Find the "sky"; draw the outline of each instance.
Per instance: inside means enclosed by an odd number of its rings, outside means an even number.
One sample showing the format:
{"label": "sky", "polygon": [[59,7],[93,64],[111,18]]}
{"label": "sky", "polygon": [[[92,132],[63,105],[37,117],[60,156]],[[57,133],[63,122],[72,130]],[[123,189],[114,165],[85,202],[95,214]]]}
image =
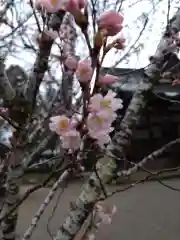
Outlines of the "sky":
{"label": "sky", "polygon": [[[129,1],[125,1],[123,10],[123,14],[125,19],[124,24],[124,28],[122,32],[123,35],[126,39],[126,47],[124,51],[118,51],[118,54],[114,54],[114,51],[112,50],[108,53],[103,63],[104,67],[111,67],[127,52],[129,48],[134,42],[137,38],[143,26],[144,18],[149,18],[149,22],[147,25],[147,27],[139,41],[140,44],[143,49],[138,54],[131,54],[131,57],[126,61],[121,62],[117,67],[126,68],[138,68],[145,67],[149,62],[148,58],[155,52],[158,42],[164,29],[166,25],[167,19],[168,0],[154,0],[152,4],[152,0],[144,0],[140,1],[136,0],[131,0]],[[7,67],[12,64],[18,64],[28,70],[32,67],[35,57],[35,55],[30,51],[25,51],[18,52],[15,56],[9,55],[6,62]],[[80,55],[82,57],[87,57],[87,49],[86,45],[82,40],[82,34],[80,33],[80,29],[77,28],[79,34],[77,47],[76,49],[77,55]],[[25,17],[27,12],[30,10],[26,2],[21,2],[21,5],[18,10],[21,17]],[[32,25],[34,20],[32,18],[28,23],[30,27],[28,31],[34,38],[36,34]],[[172,6],[170,10],[170,18],[176,10],[177,3],[174,0]],[[52,52],[56,54],[58,49],[54,46]],[[54,71],[59,70],[56,64],[54,64]],[[20,45],[20,41],[18,39],[18,45]],[[110,10],[113,7],[109,6]],[[25,13],[24,9],[27,9]]]}

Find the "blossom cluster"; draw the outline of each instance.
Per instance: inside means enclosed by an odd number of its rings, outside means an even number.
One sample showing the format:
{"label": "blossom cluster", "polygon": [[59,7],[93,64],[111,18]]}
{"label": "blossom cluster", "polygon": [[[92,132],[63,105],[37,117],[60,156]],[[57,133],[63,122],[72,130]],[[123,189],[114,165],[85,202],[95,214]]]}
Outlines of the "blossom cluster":
{"label": "blossom cluster", "polygon": [[[63,147],[73,150],[77,150],[80,146],[82,134],[82,129],[86,131],[90,137],[96,140],[98,144],[103,147],[111,141],[109,134],[113,131],[112,122],[117,118],[116,110],[122,108],[122,100],[114,97],[117,95],[112,91],[110,89],[105,96],[99,93],[87,96],[86,103],[88,103],[86,116],[83,116],[83,123],[80,124],[78,120],[75,117],[69,118],[64,115],[60,116],[51,117],[49,126],[51,130],[57,133],[60,137],[62,141]],[[104,56],[111,48],[124,49],[124,38],[118,38],[107,44],[107,37],[116,35],[122,30],[124,18],[120,13],[113,11],[109,11],[100,15],[97,21],[98,30],[94,37],[94,45],[92,49],[96,49],[96,52],[100,52],[101,47],[104,46]],[[87,0],[36,0],[36,7],[41,10],[51,13],[57,12],[61,10],[71,13],[73,16],[77,25],[84,31],[88,24],[87,4],[88,4]],[[75,73],[76,77],[84,90],[83,86],[86,85],[86,89],[90,89],[93,73],[95,69],[92,63],[93,59],[84,59],[79,61],[74,57],[68,54],[64,61],[64,66]],[[93,85],[93,89],[97,87],[100,89],[103,85],[112,84],[118,81],[118,77],[108,74],[105,75],[97,74],[95,85]],[[51,37],[55,39],[59,33],[49,32],[48,31],[44,33],[51,35]],[[97,53],[97,62],[99,57]],[[80,130],[78,127],[82,125]]]}
{"label": "blossom cluster", "polygon": [[62,116],[55,116],[50,118],[50,120],[49,127],[51,131],[55,132],[59,135],[62,142],[62,147],[66,149],[77,150],[80,146],[81,139],[80,134],[76,129],[77,125],[77,122],[75,118],[69,118],[64,115],[60,115]]}
{"label": "blossom cluster", "polygon": [[113,131],[112,122],[116,119],[117,115],[115,111],[122,108],[122,100],[114,97],[117,95],[111,90],[109,90],[107,94],[103,97],[102,94],[95,94],[95,95],[91,97],[89,107],[89,114],[87,118],[87,127],[90,137],[96,139],[98,144],[102,147],[111,141],[109,134]]}
{"label": "blossom cluster", "polygon": [[87,234],[85,239],[88,240],[95,240],[95,236],[93,232],[92,231],[94,227],[97,232],[98,227],[102,224],[111,224],[113,215],[117,212],[117,209],[115,205],[111,206],[105,205],[104,202],[97,202],[94,208],[94,209],[93,213],[94,217],[93,221],[92,226]]}
{"label": "blossom cluster", "polygon": [[[74,17],[76,22],[80,27],[82,23],[83,25],[85,21],[88,22],[84,13],[88,3],[87,0],[36,0],[35,4],[36,8],[44,10],[50,13],[58,12],[58,11],[62,10],[71,13]],[[97,21],[98,28],[101,33],[105,36],[114,36],[122,30],[123,26],[122,26],[124,18],[120,13],[113,11],[109,11],[102,14]]]}
{"label": "blossom cluster", "polygon": [[[85,123],[85,127],[87,128],[89,136],[97,141],[98,145],[104,148],[104,145],[109,143],[111,139],[110,138],[109,133],[113,131],[112,122],[116,119],[117,115],[115,111],[122,108],[122,100],[114,97],[117,95],[110,89],[104,97],[102,94],[94,94],[90,99],[88,109],[89,113]],[[76,150],[80,147],[81,139],[80,134],[77,130],[78,121],[73,116],[71,119],[63,115],[59,116],[51,117],[49,126],[51,130],[55,132],[59,135],[62,141],[63,147],[66,149]]]}
{"label": "blossom cluster", "polygon": [[[78,61],[77,60],[75,57],[69,56],[68,56],[65,61],[64,63],[67,68],[73,71],[75,71],[75,74],[80,83],[90,83],[93,74],[93,70],[91,66],[91,61],[87,59],[82,60]],[[106,74],[105,76],[100,75],[98,79],[98,84],[102,86],[102,85],[107,84],[112,84],[116,82],[118,82],[119,78],[110,74]]]}

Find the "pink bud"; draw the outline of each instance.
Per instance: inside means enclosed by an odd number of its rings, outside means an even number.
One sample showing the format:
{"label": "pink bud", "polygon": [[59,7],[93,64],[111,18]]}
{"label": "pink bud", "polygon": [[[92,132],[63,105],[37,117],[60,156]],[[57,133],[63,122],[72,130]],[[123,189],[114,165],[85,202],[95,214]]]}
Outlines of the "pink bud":
{"label": "pink bud", "polygon": [[0,107],[0,113],[7,113],[9,109],[8,108]]}
{"label": "pink bud", "polygon": [[124,42],[125,44],[125,38],[120,38],[118,39],[117,39],[114,46],[115,48],[120,50],[125,48]]}
{"label": "pink bud", "polygon": [[85,59],[86,60],[82,60],[78,62],[78,66],[76,71],[76,75],[80,82],[89,82],[91,80],[93,72],[90,61]]}
{"label": "pink bud", "polygon": [[79,10],[79,6],[78,5],[77,0],[69,0],[68,3],[67,7],[67,11],[73,14],[75,13],[73,12],[77,12],[75,11]]}
{"label": "pink bud", "polygon": [[77,58],[71,57],[73,56],[68,56],[65,61],[64,64],[69,70],[76,70],[78,63],[76,59]]}
{"label": "pink bud", "polygon": [[108,25],[106,29],[107,33],[107,36],[114,36],[120,32],[122,30],[123,26],[120,24],[116,24],[118,25],[109,26],[108,28]]}
{"label": "pink bud", "polygon": [[113,36],[117,34],[117,33],[121,31],[122,27],[123,20],[124,20],[123,16],[119,13],[114,11],[110,11],[102,14],[97,22],[99,29],[105,29],[107,31],[107,35],[109,36]]}
{"label": "pink bud", "polygon": [[69,0],[68,3],[66,10],[72,14],[73,15],[75,14],[76,16],[77,12],[77,11],[81,11],[87,4],[86,0]]}
{"label": "pink bud", "polygon": [[81,10],[85,8],[87,4],[87,0],[68,0],[68,4],[67,5],[66,10],[71,13],[74,17],[76,24],[81,28],[86,29],[88,24],[88,20],[86,15],[85,17],[85,15]]}
{"label": "pink bud", "polygon": [[47,12],[52,13],[56,12],[60,10],[66,10],[67,4],[68,4],[68,0],[36,0],[35,6],[39,9],[40,6],[46,10]]}
{"label": "pink bud", "polygon": [[106,74],[105,76],[100,78],[98,82],[98,83],[103,84],[111,84],[115,83],[119,81],[119,78],[117,76],[109,75],[111,74]]}
{"label": "pink bud", "polygon": [[176,79],[172,82],[172,86],[175,87],[175,86],[180,84],[180,79]]}
{"label": "pink bud", "polygon": [[79,0],[79,5],[80,9],[84,9],[86,7],[87,3],[87,1],[85,0]]}

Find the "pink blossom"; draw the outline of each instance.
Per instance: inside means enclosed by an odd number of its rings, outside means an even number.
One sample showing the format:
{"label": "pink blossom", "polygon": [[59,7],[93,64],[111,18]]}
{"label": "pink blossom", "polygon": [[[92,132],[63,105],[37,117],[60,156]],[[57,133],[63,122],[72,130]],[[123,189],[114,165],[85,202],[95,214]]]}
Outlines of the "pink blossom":
{"label": "pink blossom", "polygon": [[36,7],[39,8],[40,6],[47,11],[47,12],[52,13],[56,12],[60,10],[66,10],[68,4],[68,0],[36,0]]}
{"label": "pink blossom", "polygon": [[98,112],[100,110],[101,106],[101,102],[102,102],[104,98],[103,98],[102,94],[97,93],[99,94],[95,94],[90,98],[90,102],[89,107],[90,112]]}
{"label": "pink blossom", "polygon": [[93,72],[90,62],[91,61],[84,59],[86,60],[82,60],[78,62],[77,70],[76,71],[76,75],[80,82],[89,82],[91,80]]}
{"label": "pink blossom", "polygon": [[74,130],[71,130],[69,131],[65,134],[62,136],[61,137],[62,144],[63,148],[67,149],[76,150],[80,147],[81,141],[80,133],[78,131]]}
{"label": "pink blossom", "polygon": [[60,115],[62,116],[55,116],[50,118],[51,123],[50,121],[49,126],[49,127],[51,131],[55,132],[60,135],[64,135],[72,129],[75,128],[76,124],[77,123],[71,120],[67,117],[64,115]]}
{"label": "pink blossom", "polygon": [[115,35],[122,30],[122,24],[124,19],[122,15],[119,13],[114,11],[110,11],[102,14],[97,22],[98,26],[100,30],[106,30],[108,36],[113,36]]}
{"label": "pink blossom", "polygon": [[106,28],[107,36],[114,36],[120,32],[122,30],[123,26],[121,24],[117,24],[113,26],[107,26]]}
{"label": "pink blossom", "polygon": [[87,119],[87,125],[89,136],[90,136],[98,141],[96,142],[102,147],[106,144],[110,142],[111,140],[109,133],[113,131],[113,129],[111,126],[112,122],[116,119],[117,115],[115,112],[118,109],[122,108],[122,100],[114,97],[117,95],[111,90],[109,90],[107,94],[103,97],[102,94],[96,94],[90,98],[89,110],[90,112]]}
{"label": "pink blossom", "polygon": [[117,76],[109,75],[111,74],[106,74],[106,75],[100,78],[98,82],[98,83],[103,84],[111,84],[115,83],[119,81],[119,78]]}
{"label": "pink blossom", "polygon": [[104,13],[103,13],[100,17],[98,21],[98,24],[99,28],[106,28],[106,26],[111,26],[119,24],[122,24],[124,19],[124,16],[123,18],[122,14],[119,13],[114,11],[109,11]]}
{"label": "pink blossom", "polygon": [[63,148],[67,149],[76,150],[80,147],[81,140],[80,133],[75,129],[77,125],[77,122],[75,118],[72,118],[70,119],[64,115],[60,116],[58,116],[52,117],[50,119],[51,121],[49,125],[50,130],[55,132],[60,135],[60,140],[61,138]]}
{"label": "pink blossom", "polygon": [[113,207],[105,206],[102,202],[98,202],[100,203],[97,203],[95,207],[98,214],[102,222],[102,223],[107,224],[111,224],[113,215],[117,212],[117,209],[115,205],[111,206]]}
{"label": "pink blossom", "polygon": [[77,11],[81,11],[81,9],[84,9],[87,4],[87,1],[85,0],[69,0],[68,3],[67,7],[67,11],[73,14],[73,15],[76,14]]}
{"label": "pink blossom", "polygon": [[116,94],[111,90],[109,90],[107,94],[104,97],[100,94],[95,94],[95,95],[91,97],[90,101],[89,108],[91,112],[96,111],[94,112],[101,111],[106,111],[110,114],[115,111],[122,108],[123,107],[122,102],[122,100],[118,98],[115,98]]}
{"label": "pink blossom", "polygon": [[87,121],[87,127],[89,131],[90,135],[93,131],[93,133],[97,133],[102,132],[101,134],[105,132],[105,133],[110,132],[114,129],[112,128],[111,127],[112,121],[115,120],[116,114],[114,114],[114,116],[110,114],[109,115],[105,115],[104,112],[99,112],[95,114],[94,113],[90,113],[88,116]]}
{"label": "pink blossom", "polygon": [[110,142],[111,138],[110,139],[109,133],[113,131],[114,129],[115,128],[111,127],[112,122],[116,117],[118,115],[114,114],[115,115],[111,114],[106,116],[100,112],[96,114],[91,114],[91,113],[88,115],[87,122],[88,133],[90,137],[97,140],[97,143],[102,147],[106,144]]}
{"label": "pink blossom", "polygon": [[109,90],[107,94],[105,96],[101,104],[101,108],[109,109],[113,109],[111,110],[115,111],[122,108],[123,107],[122,103],[122,99],[116,98],[115,99],[116,93],[111,90]]}
{"label": "pink blossom", "polygon": [[80,9],[84,9],[87,5],[87,0],[80,0],[78,1],[79,7]]}
{"label": "pink blossom", "polygon": [[110,143],[111,139],[109,135],[110,132],[114,130],[113,129],[112,127],[108,127],[108,129],[106,129],[99,131],[101,130],[97,131],[99,130],[95,131],[91,131],[90,129],[89,133],[88,133],[91,138],[96,139],[98,145],[102,148],[104,148],[104,145]]}
{"label": "pink blossom", "polygon": [[76,70],[78,63],[75,57],[71,56],[68,56],[65,61],[64,63],[67,68],[71,70]]}
{"label": "pink blossom", "polygon": [[172,85],[174,88],[175,86],[180,84],[180,79],[176,79],[174,80],[173,80]]}
{"label": "pink blossom", "polygon": [[109,135],[109,133],[97,132],[98,133],[93,133],[93,138],[96,139],[97,139],[97,144],[102,148],[104,148],[104,145],[110,143],[111,139]]}
{"label": "pink blossom", "polygon": [[125,44],[124,44],[125,42],[125,38],[118,38],[116,41],[114,46],[115,48],[120,50],[125,48]]}
{"label": "pink blossom", "polygon": [[95,235],[92,233],[88,233],[87,236],[87,240],[95,240]]}
{"label": "pink blossom", "polygon": [[0,107],[0,113],[7,113],[9,109],[8,108]]}

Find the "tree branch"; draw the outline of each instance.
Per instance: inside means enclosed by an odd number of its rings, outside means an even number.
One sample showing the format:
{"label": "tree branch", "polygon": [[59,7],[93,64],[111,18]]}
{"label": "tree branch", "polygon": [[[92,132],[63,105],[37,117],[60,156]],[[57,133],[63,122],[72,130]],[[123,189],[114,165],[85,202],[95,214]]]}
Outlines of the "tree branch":
{"label": "tree branch", "polygon": [[[46,33],[42,33],[41,37],[39,41],[39,51],[36,60],[34,64],[33,70],[29,78],[29,81],[27,89],[27,99],[31,102],[32,106],[31,105],[33,111],[35,104],[35,103],[37,92],[38,94],[39,87],[43,79],[44,75],[48,68],[48,61],[53,43],[55,43],[53,39],[49,37],[44,35]],[[62,10],[57,13],[54,13],[51,18],[49,25],[49,29],[50,28],[55,31],[59,31],[61,25],[65,14],[66,13]]]}
{"label": "tree branch", "polygon": [[128,176],[136,172],[137,172],[138,169],[143,167],[148,161],[156,160],[159,157],[166,152],[168,152],[171,148],[175,146],[175,145],[180,143],[180,138],[178,138],[164,145],[160,148],[157,150],[156,150],[144,158],[138,163],[133,163],[134,166],[133,167],[129,169],[124,171],[120,171],[118,174],[119,178],[121,176]]}

